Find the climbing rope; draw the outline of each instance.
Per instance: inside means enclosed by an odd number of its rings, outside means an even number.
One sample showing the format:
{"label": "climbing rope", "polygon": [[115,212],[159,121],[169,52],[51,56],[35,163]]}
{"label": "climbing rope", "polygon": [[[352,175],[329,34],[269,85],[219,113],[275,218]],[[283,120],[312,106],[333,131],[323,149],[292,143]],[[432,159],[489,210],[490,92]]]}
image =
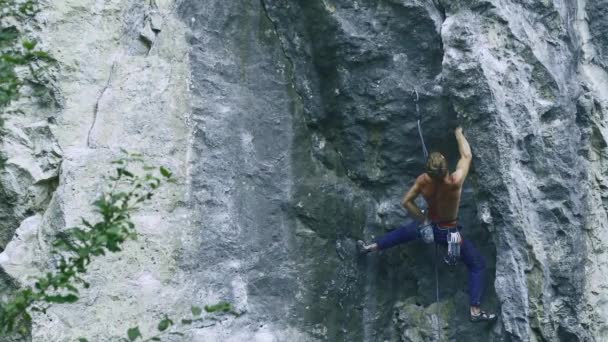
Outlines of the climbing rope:
{"label": "climbing rope", "polygon": [[[434,268],[435,273],[436,293],[436,325],[437,341],[441,341],[440,325],[439,320],[439,291],[438,258],[438,250],[437,243],[435,243]],[[425,143],[422,131],[421,124],[421,119],[422,119],[419,107],[419,95],[415,86],[414,91],[416,97],[415,102],[417,121],[417,126],[419,135],[421,142],[423,153],[425,162],[428,158],[428,150]]]}
{"label": "climbing rope", "polygon": [[440,323],[439,316],[439,288],[438,261],[438,248],[436,243],[435,245],[434,266],[435,271],[436,293],[436,319],[437,317],[436,325],[437,337],[437,341],[441,341]]}
{"label": "climbing rope", "polygon": [[428,157],[428,151],[424,141],[421,125],[421,116],[419,108],[419,95],[416,88],[414,88],[414,90],[416,97],[415,102],[417,117],[417,124],[419,136],[422,144],[424,159],[425,161]]}

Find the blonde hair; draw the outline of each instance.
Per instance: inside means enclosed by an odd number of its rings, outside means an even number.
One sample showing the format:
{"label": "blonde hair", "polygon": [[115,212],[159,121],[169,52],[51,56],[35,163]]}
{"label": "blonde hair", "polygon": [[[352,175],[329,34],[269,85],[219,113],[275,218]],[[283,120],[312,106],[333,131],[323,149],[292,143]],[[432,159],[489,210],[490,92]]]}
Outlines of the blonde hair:
{"label": "blonde hair", "polygon": [[437,152],[432,152],[428,157],[426,165],[426,171],[430,177],[436,180],[440,180],[444,178],[447,174],[448,170],[447,166],[447,162],[445,158],[441,153]]}

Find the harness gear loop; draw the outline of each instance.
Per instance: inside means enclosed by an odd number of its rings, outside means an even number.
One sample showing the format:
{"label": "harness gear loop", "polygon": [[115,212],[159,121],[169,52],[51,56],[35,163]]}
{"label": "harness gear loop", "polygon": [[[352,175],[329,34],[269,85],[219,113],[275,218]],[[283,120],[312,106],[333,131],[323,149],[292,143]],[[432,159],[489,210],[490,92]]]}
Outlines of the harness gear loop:
{"label": "harness gear loop", "polygon": [[447,235],[448,251],[447,255],[445,256],[444,261],[450,266],[455,266],[460,258],[460,247],[462,240],[458,228],[450,229]]}

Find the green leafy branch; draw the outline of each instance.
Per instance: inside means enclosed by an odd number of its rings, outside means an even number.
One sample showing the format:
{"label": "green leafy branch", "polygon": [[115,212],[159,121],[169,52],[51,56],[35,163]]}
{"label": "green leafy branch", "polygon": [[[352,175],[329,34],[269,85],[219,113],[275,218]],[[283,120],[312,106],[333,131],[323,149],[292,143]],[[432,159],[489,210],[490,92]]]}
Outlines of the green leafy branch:
{"label": "green leafy branch", "polygon": [[[87,288],[91,285],[83,278],[93,257],[104,255],[108,252],[120,252],[124,241],[138,237],[130,214],[147,200],[151,199],[154,193],[163,182],[174,182],[171,171],[163,167],[157,168],[143,165],[142,155],[124,151],[126,156],[111,163],[115,165],[115,175],[109,177],[110,186],[93,204],[101,219],[94,224],[82,218],[80,226],[68,229],[60,234],[54,243],[52,252],[58,259],[57,270],[36,278],[34,285],[21,290],[9,301],[0,305],[0,334],[15,332],[26,334],[31,323],[31,312],[45,312],[54,304],[73,303],[78,300],[79,286]],[[131,169],[132,164],[140,165],[143,173],[140,175]]]}
{"label": "green leafy branch", "polygon": [[53,96],[53,92],[50,86],[50,76],[49,69],[57,62],[47,52],[37,48],[38,42],[31,34],[20,29],[21,24],[34,21],[36,15],[40,10],[38,0],[0,0],[0,20],[3,24],[0,28],[0,109],[7,107],[10,103],[21,96],[21,89],[24,84],[29,84],[33,91],[33,95],[40,99],[47,99]]}
{"label": "green leafy branch", "polygon": [[[1,129],[4,125],[5,115],[11,112],[21,112],[21,109],[7,110],[8,106],[22,96],[22,87],[27,84],[31,90],[31,96],[41,103],[57,102],[56,93],[52,86],[52,68],[58,63],[47,52],[37,48],[38,42],[27,27],[35,24],[35,18],[40,9],[38,0],[0,0],[0,140],[6,133]],[[0,151],[0,169],[4,168],[6,160],[4,153]]]}
{"label": "green leafy branch", "polygon": [[36,15],[39,11],[38,5],[37,1],[31,0],[0,0],[0,5],[3,10],[0,14],[0,18],[14,17],[25,18],[30,18]]}
{"label": "green leafy branch", "polygon": [[[146,338],[141,334],[139,327],[134,327],[127,330],[127,338],[123,338],[120,342],[131,342],[136,341],[141,342],[162,341],[162,337],[165,335],[170,335],[185,336],[184,332],[180,332],[185,330],[195,323],[204,321],[205,320],[201,317],[202,309],[193,305],[191,308],[191,316],[187,318],[182,319],[176,323],[165,315],[165,317],[158,323],[157,327],[158,333],[150,337]],[[222,302],[217,304],[203,307],[207,313],[227,313],[232,314],[238,317],[240,314],[233,309],[231,304],[226,302]],[[89,341],[81,337],[78,342],[87,342]]]}

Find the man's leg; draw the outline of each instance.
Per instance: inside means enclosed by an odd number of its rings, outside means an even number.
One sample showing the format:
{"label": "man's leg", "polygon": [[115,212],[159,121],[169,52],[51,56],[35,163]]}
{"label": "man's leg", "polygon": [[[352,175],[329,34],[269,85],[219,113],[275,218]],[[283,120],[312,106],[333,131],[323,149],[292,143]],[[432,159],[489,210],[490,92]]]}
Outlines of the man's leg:
{"label": "man's leg", "polygon": [[495,319],[495,315],[486,313],[480,310],[480,306],[484,288],[485,260],[470,240],[463,240],[461,247],[461,256],[468,269],[468,282],[470,301],[470,312],[472,321],[486,321]]}
{"label": "man's leg", "polygon": [[375,241],[376,242],[366,246],[360,241],[359,243],[363,253],[382,250],[390,248],[400,244],[401,244],[418,239],[418,223],[414,221],[406,225],[400,227],[384,235]]}

